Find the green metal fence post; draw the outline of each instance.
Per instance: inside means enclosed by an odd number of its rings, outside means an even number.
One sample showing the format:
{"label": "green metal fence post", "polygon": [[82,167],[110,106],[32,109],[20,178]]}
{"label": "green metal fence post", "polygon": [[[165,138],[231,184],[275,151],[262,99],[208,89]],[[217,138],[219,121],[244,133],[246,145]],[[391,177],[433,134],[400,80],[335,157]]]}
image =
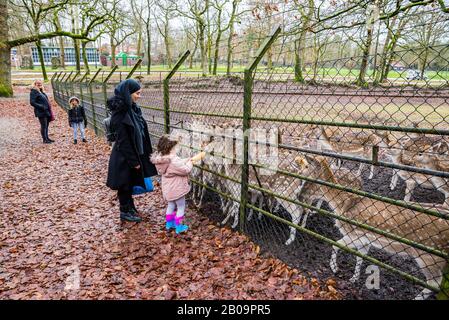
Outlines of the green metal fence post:
{"label": "green metal fence post", "polygon": [[75,79],[78,77],[79,73],[80,72],[76,72],[74,76],[71,80],[70,82],[71,94],[70,96],[74,96],[76,95],[75,88]]}
{"label": "green metal fence post", "polygon": [[81,78],[78,82],[79,84],[80,94],[80,98],[81,102],[84,102],[83,91],[83,81],[86,77],[88,74],[88,72],[86,72]]}
{"label": "green metal fence post", "polygon": [[443,273],[443,277],[442,281],[440,285],[440,291],[437,295],[437,299],[440,300],[449,300],[449,261],[447,261]]}
{"label": "green metal fence post", "polygon": [[66,102],[67,104],[67,99],[71,96],[71,92],[69,90],[69,81],[73,73],[73,71],[71,71],[67,77],[64,82],[65,92],[65,98],[63,102],[65,106]]}
{"label": "green metal fence post", "polygon": [[62,72],[55,72],[52,77],[51,80],[51,84],[53,93],[55,100],[58,100],[59,96],[59,91],[57,87],[57,84],[58,78],[61,73]]}
{"label": "green metal fence post", "polygon": [[128,74],[125,79],[127,79],[131,78],[131,77],[137,69],[141,65],[142,61],[142,59],[139,59],[133,67],[131,71]]}
{"label": "green metal fence post", "polygon": [[240,224],[240,231],[243,232],[244,228],[245,214],[248,202],[248,192],[249,170],[249,131],[251,127],[251,105],[253,86],[253,81],[254,79],[253,74],[262,58],[275,40],[282,29],[278,25],[270,35],[259,48],[253,61],[244,69],[244,90],[243,113],[243,159],[241,183]]}
{"label": "green metal fence post", "polygon": [[101,70],[101,68],[99,68],[91,79],[89,80],[88,85],[90,98],[92,109],[92,117],[94,124],[94,131],[97,136],[98,130],[96,126],[95,113],[95,102],[93,94],[92,85],[93,81],[95,81],[96,77],[97,77]]}
{"label": "green metal fence post", "polygon": [[[94,82],[96,77],[97,77],[101,70],[101,68],[99,68],[92,78],[89,81],[87,84],[89,88],[90,102],[91,107],[92,105],[92,122],[94,118],[95,120],[95,105],[94,94],[92,88],[92,82]],[[97,127],[94,121],[94,130],[96,136],[98,134],[98,130]]]}
{"label": "green metal fence post", "polygon": [[164,105],[164,123],[165,133],[169,134],[170,130],[170,117],[169,96],[169,84],[170,80],[182,64],[186,59],[189,56],[190,52],[188,49],[181,57],[166,77],[164,78],[163,83]]}

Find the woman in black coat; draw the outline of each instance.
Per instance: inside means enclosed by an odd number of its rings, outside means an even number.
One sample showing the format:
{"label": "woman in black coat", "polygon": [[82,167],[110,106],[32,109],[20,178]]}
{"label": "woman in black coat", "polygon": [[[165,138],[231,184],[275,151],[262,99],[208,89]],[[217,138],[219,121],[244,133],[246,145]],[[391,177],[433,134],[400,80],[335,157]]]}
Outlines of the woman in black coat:
{"label": "woman in black coat", "polygon": [[30,104],[34,107],[34,111],[35,115],[39,120],[41,129],[41,135],[44,143],[51,143],[55,140],[50,139],[48,135],[48,129],[50,121],[53,121],[53,115],[48,97],[43,89],[43,85],[42,81],[38,80],[34,82],[34,83],[30,93]]}
{"label": "woman in black coat", "polygon": [[132,79],[128,79],[120,83],[116,88],[113,97],[108,100],[108,108],[112,112],[110,126],[115,135],[115,142],[110,156],[107,181],[107,186],[114,190],[118,190],[118,196],[120,204],[120,218],[123,220],[141,222],[140,218],[136,216],[137,211],[134,205],[132,194],[133,186],[140,186],[145,187],[144,178],[157,175],[157,171],[154,165],[150,161],[150,156],[152,152],[152,148],[147,124],[143,118],[141,109],[137,106],[136,101],[140,98],[141,88],[138,82]]}

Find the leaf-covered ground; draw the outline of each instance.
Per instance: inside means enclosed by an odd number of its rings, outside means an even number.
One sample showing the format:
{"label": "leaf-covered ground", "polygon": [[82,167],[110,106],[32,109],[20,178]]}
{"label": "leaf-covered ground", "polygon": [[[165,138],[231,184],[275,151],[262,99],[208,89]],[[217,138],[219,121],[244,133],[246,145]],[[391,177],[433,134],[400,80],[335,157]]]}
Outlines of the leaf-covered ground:
{"label": "leaf-covered ground", "polygon": [[119,222],[116,195],[104,185],[110,148],[102,138],[97,138],[88,130],[88,144],[73,145],[71,132],[65,112],[54,105],[57,120],[50,125],[50,136],[57,142],[50,145],[42,145],[39,133],[39,124],[27,102],[27,96],[21,91],[18,99],[0,99],[0,299],[330,299],[339,298],[335,282],[320,283],[315,279],[306,279],[296,270],[273,258],[260,256],[259,249],[244,236],[230,230],[216,226],[204,216],[189,208],[186,212],[190,229],[186,235],[177,236],[164,230],[164,202],[158,187],[155,192],[136,198],[143,222],[139,224]]}

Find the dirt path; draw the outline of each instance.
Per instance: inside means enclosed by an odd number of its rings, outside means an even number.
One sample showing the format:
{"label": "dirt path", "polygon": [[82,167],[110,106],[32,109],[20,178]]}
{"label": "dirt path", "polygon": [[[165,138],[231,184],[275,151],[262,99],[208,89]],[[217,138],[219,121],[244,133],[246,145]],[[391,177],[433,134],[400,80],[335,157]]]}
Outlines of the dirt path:
{"label": "dirt path", "polygon": [[260,256],[258,248],[244,236],[216,226],[205,217],[188,208],[187,215],[191,230],[184,236],[177,236],[164,230],[163,201],[159,190],[139,197],[136,202],[144,221],[139,224],[119,223],[115,194],[104,185],[110,148],[101,139],[88,132],[89,143],[73,145],[65,113],[56,106],[56,121],[50,125],[50,136],[57,142],[48,146],[41,143],[38,123],[25,99],[0,100],[0,299],[176,299],[323,299],[339,297],[332,281],[325,284],[301,277],[298,271],[275,259]]}

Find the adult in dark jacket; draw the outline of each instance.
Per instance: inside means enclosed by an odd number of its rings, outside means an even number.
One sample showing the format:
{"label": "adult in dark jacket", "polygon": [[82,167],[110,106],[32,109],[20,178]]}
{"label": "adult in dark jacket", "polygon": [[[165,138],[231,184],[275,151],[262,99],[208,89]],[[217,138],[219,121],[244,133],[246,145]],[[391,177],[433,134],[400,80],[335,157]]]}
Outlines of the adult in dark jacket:
{"label": "adult in dark jacket", "polygon": [[120,218],[123,220],[141,222],[140,218],[136,216],[137,212],[132,197],[132,192],[133,186],[140,186],[145,187],[144,178],[157,175],[157,171],[154,165],[150,161],[150,156],[152,152],[151,142],[146,122],[143,118],[141,109],[137,106],[136,101],[140,98],[141,88],[138,82],[132,79],[128,79],[120,83],[115,89],[114,96],[108,100],[108,107],[112,112],[110,125],[116,136],[115,142],[111,152],[109,163],[107,182],[107,186],[114,190],[118,190],[118,195],[120,206]]}
{"label": "adult in dark jacket", "polygon": [[30,104],[34,107],[34,111],[35,115],[39,120],[41,129],[41,135],[44,143],[51,143],[55,140],[50,139],[48,133],[49,124],[53,119],[53,115],[48,97],[44,91],[43,85],[42,81],[38,80],[34,82],[34,83],[30,93]]}

